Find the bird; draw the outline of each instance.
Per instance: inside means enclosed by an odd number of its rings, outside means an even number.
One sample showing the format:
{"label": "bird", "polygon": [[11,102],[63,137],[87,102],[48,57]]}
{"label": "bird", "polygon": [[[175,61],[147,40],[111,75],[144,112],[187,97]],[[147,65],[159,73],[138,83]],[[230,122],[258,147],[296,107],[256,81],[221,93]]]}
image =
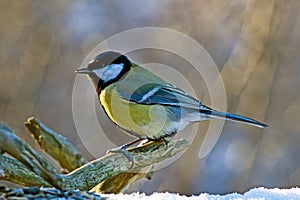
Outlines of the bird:
{"label": "bird", "polygon": [[164,80],[160,77],[147,69],[133,62],[125,55],[119,52],[113,51],[106,51],[98,55],[91,60],[85,68],[78,68],[75,72],[79,74],[86,74],[94,86],[98,96],[101,105],[109,119],[116,125],[127,133],[136,137],[137,139],[118,148],[113,149],[109,152],[123,152],[129,160],[133,162],[133,158],[126,149],[130,146],[145,139],[152,141],[168,138],[174,135],[185,128],[191,123],[198,122],[214,118],[222,119],[240,122],[262,128],[268,127],[267,125],[251,118],[227,112],[220,112],[203,104],[196,98],[187,93],[183,90]]}

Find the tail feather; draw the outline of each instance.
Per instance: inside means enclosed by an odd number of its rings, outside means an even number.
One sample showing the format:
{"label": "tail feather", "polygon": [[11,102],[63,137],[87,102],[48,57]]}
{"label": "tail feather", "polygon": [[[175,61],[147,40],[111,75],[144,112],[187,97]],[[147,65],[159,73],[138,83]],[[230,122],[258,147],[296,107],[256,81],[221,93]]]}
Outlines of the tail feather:
{"label": "tail feather", "polygon": [[202,109],[200,110],[201,114],[206,114],[213,118],[225,119],[228,120],[235,121],[251,125],[261,128],[265,128],[269,126],[251,118],[246,117],[239,115],[224,112],[220,112],[212,109]]}

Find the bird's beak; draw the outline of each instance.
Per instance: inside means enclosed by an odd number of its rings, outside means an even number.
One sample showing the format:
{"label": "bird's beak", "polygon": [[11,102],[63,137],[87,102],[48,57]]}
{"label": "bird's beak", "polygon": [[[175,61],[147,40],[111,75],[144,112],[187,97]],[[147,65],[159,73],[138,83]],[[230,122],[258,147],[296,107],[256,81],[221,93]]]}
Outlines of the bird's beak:
{"label": "bird's beak", "polygon": [[90,70],[86,68],[83,68],[75,70],[75,73],[82,74],[89,74],[90,72]]}

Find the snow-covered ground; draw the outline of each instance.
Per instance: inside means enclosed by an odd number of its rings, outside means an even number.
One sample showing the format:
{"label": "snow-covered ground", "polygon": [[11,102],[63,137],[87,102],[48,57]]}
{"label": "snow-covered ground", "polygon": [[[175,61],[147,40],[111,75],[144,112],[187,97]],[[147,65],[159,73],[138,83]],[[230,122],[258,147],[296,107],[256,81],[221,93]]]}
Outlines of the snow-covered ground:
{"label": "snow-covered ground", "polygon": [[102,195],[100,196],[105,197],[110,200],[216,200],[214,199],[221,200],[245,200],[243,199],[252,200],[300,200],[300,188],[282,189],[278,189],[254,188],[244,194],[235,193],[224,195],[219,195],[201,194],[198,196],[191,196],[189,197],[177,194],[167,193],[155,193],[151,195],[146,195],[141,193],[125,194],[119,194],[115,195],[109,194]]}

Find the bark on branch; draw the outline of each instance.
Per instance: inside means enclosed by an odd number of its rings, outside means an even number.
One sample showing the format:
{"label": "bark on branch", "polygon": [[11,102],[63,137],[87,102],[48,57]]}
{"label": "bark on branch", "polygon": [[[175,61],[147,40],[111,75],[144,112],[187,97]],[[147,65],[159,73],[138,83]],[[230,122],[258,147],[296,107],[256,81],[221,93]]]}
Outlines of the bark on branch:
{"label": "bark on branch", "polygon": [[57,171],[47,160],[34,150],[27,144],[15,134],[13,132],[10,128],[3,123],[0,122],[0,148],[2,153],[6,152],[16,159],[22,163],[32,171],[43,178],[53,186],[58,187],[62,184],[62,177]]}
{"label": "bark on branch", "polygon": [[145,167],[150,166],[154,164],[162,161],[173,156],[178,153],[184,150],[189,146],[189,142],[186,140],[179,140],[175,141],[170,141],[167,145],[164,141],[152,142],[147,143],[142,146],[132,148],[128,151],[133,155],[135,161],[133,167],[131,168],[131,163],[125,155],[118,153],[110,154],[98,159],[91,162],[75,170],[69,174],[64,177],[64,183],[63,188],[76,188],[82,190],[89,190],[91,189],[101,182],[120,173],[129,171],[136,172]]}
{"label": "bark on branch", "polygon": [[117,193],[123,190],[140,178],[151,176],[151,168],[153,164],[158,163],[186,149],[189,145],[188,140],[172,140],[167,143],[163,141],[149,142],[142,145],[128,149],[135,161],[131,169],[131,162],[124,155],[119,153],[109,154],[86,164],[86,159],[80,154],[68,140],[47,127],[38,120],[34,118],[29,118],[25,124],[28,129],[41,147],[44,150],[61,164],[61,166],[69,170],[75,169],[71,173],[64,175],[60,174],[51,164],[35,151],[16,135],[4,124],[0,122],[0,153],[6,152],[16,159],[9,158],[4,155],[0,156],[0,179],[14,182],[26,186],[54,186],[61,189],[68,189],[91,190],[99,192],[112,192]]}
{"label": "bark on branch", "polygon": [[64,137],[55,132],[46,126],[37,119],[33,117],[29,117],[25,123],[25,125],[34,138],[41,148],[59,162],[61,166],[69,171],[71,171],[87,163],[87,161],[68,140]]}

